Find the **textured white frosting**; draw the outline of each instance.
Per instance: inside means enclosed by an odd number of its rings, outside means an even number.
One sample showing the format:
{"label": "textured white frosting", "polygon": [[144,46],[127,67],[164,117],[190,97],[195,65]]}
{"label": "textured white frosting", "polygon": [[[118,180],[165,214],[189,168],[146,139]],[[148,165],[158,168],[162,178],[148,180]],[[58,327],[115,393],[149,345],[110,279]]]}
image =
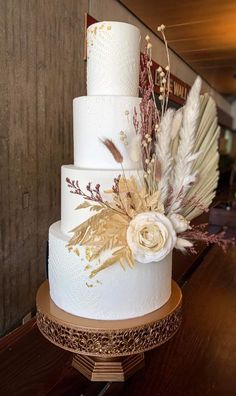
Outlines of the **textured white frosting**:
{"label": "textured white frosting", "polygon": [[[60,222],[56,222],[50,227],[49,234],[49,273],[50,295],[55,304],[62,309],[70,313],[78,316],[101,320],[126,319],[143,315],[157,309],[167,302],[171,293],[171,281],[172,259],[171,253],[163,260],[157,263],[142,264],[137,262],[133,270],[127,266],[125,272],[118,263],[101,272],[91,279],[89,278],[90,270],[84,269],[88,263],[83,248],[79,247],[80,257],[72,252],[68,252],[66,245],[68,241],[68,237],[63,234],[60,229]],[[96,267],[98,263],[91,262],[92,268]]]}
{"label": "textured white frosting", "polygon": [[[75,98],[73,104],[74,142],[74,165],[62,166],[61,193],[61,214],[62,220],[52,225],[49,231],[49,273],[50,295],[55,304],[64,310],[75,315],[100,320],[126,319],[143,315],[161,307],[169,299],[171,292],[172,253],[163,260],[157,263],[142,264],[137,262],[134,270],[127,266],[125,272],[118,263],[97,274],[93,279],[89,278],[90,271],[98,266],[99,261],[88,263],[84,248],[79,247],[79,256],[67,249],[66,245],[69,239],[70,231],[93,214],[87,209],[75,210],[78,205],[83,202],[83,198],[76,194],[71,193],[66,181],[67,176],[70,180],[78,180],[81,188],[85,191],[88,182],[92,182],[93,186],[97,183],[101,184],[101,192],[112,187],[114,178],[120,174],[121,170],[109,152],[99,140],[99,138],[109,138],[116,144],[122,153],[127,177],[131,174],[136,174],[140,164],[133,162],[130,158],[131,142],[135,135],[133,124],[134,107],[140,115],[139,106],[138,89],[140,50],[140,31],[135,27],[126,23],[114,22],[102,22],[90,26],[88,30],[87,94],[93,96]],[[121,130],[126,134],[129,144],[126,148],[120,138]],[[105,252],[101,260],[110,257],[111,252]],[[110,200],[108,195],[105,200]],[[93,265],[89,270],[88,265]]]}
{"label": "textured white frosting", "polygon": [[[121,96],[99,96],[87,97],[83,97],[75,98],[73,102],[73,117],[74,139],[74,164],[80,168],[93,169],[117,169],[117,164],[111,154],[99,139],[108,138],[114,142],[123,154],[124,160],[123,165],[125,169],[133,169],[137,167],[137,163],[131,161],[129,153],[130,145],[135,133],[133,122],[134,109],[136,108],[138,115],[139,113],[140,98]],[[126,133],[129,144],[127,148],[120,139],[120,132],[122,131]]]}
{"label": "textured white frosting", "polygon": [[90,26],[87,31],[87,95],[115,95],[138,96],[139,71],[140,57],[140,32],[138,28],[130,24],[118,22],[99,22]]}

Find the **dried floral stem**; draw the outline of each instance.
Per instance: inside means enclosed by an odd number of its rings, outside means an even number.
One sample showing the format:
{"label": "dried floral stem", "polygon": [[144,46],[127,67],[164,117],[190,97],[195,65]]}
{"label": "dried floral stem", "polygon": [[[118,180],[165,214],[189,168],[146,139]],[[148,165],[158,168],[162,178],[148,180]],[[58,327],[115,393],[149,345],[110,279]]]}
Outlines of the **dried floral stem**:
{"label": "dried floral stem", "polygon": [[148,58],[147,67],[147,72],[149,84],[150,93],[154,104],[155,104],[155,114],[159,122],[160,122],[160,119],[159,112],[156,106],[156,102],[154,90],[154,85],[152,73],[151,69],[152,63],[152,47],[148,48],[148,44],[147,46],[147,54]]}
{"label": "dried floral stem", "polygon": [[[167,61],[167,71],[166,75],[167,85],[167,96],[165,93],[165,106],[164,111],[166,111],[168,107],[169,94],[170,90],[170,60],[168,44],[166,38],[164,31],[164,29],[162,29],[161,32],[163,39],[166,51]],[[165,90],[164,92],[166,92]]]}
{"label": "dried floral stem", "polygon": [[[129,218],[130,218],[130,217],[123,203],[120,193],[119,187],[118,185],[118,190],[119,200],[121,204],[124,211]],[[123,175],[124,180],[126,185],[127,191],[127,195],[129,192],[129,188],[128,186],[126,177],[123,165],[122,164],[121,162],[121,167]]]}
{"label": "dried floral stem", "polygon": [[217,234],[209,234],[209,232],[204,230],[209,225],[205,223],[197,226],[193,226],[192,229],[191,229],[180,234],[182,238],[193,241],[201,241],[205,243],[207,245],[211,244],[215,244],[222,248],[225,253],[226,253],[230,245],[234,245],[235,241],[233,237],[233,239],[226,239],[224,238],[225,234],[225,232],[223,231]]}
{"label": "dried floral stem", "polygon": [[209,212],[209,208],[203,203],[201,201],[197,196],[195,193],[194,195],[186,199],[186,197],[182,202],[182,208],[188,207],[188,208],[192,207],[197,208],[201,210],[201,212],[205,212],[205,213]]}
{"label": "dried floral stem", "polygon": [[71,193],[80,195],[81,196],[86,200],[87,200],[100,203],[104,203],[100,191],[100,184],[96,184],[95,188],[93,190],[91,187],[91,182],[88,183],[86,187],[86,189],[89,193],[89,195],[83,192],[80,187],[78,180],[70,180],[67,176],[66,181],[68,186],[71,190],[70,191]]}
{"label": "dried floral stem", "polygon": [[[123,214],[123,212],[118,210],[112,206],[108,204],[108,202],[103,200],[100,191],[100,186],[98,183],[93,190],[91,187],[91,182],[89,182],[86,188],[88,192],[89,190],[90,195],[87,194],[82,191],[79,185],[79,184],[78,180],[71,180],[68,178],[66,178],[66,181],[71,193],[80,195],[83,198],[88,201],[92,201],[98,203],[102,206],[104,206],[120,214]],[[93,194],[96,193],[96,195]]]}

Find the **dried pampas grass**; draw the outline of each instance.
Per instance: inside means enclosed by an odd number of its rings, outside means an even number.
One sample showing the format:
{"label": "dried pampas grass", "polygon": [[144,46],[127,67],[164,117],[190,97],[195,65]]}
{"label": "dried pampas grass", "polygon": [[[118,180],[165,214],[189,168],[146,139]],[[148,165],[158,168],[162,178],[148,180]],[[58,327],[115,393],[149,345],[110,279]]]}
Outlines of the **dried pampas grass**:
{"label": "dried pampas grass", "polygon": [[114,143],[109,139],[107,138],[103,139],[100,139],[100,140],[110,152],[111,153],[113,157],[116,162],[122,164],[123,162],[123,157],[121,153]]}
{"label": "dried pampas grass", "polygon": [[160,124],[160,131],[157,136],[156,151],[156,156],[158,159],[159,165],[161,172],[160,179],[158,183],[158,188],[160,195],[160,201],[164,204],[168,194],[169,186],[169,180],[172,168],[172,164],[173,164],[172,160],[171,151],[171,135],[173,119],[175,112],[173,109],[168,109],[164,115]]}
{"label": "dried pampas grass", "polygon": [[200,77],[197,77],[189,93],[186,104],[183,109],[183,117],[181,127],[179,133],[179,142],[176,155],[174,161],[174,166],[171,175],[171,180],[172,194],[171,203],[168,209],[169,213],[181,211],[181,205],[184,198],[191,186],[195,182],[197,173],[193,171],[193,162],[196,158],[193,155],[195,147],[195,138],[200,111],[200,99],[201,81]]}

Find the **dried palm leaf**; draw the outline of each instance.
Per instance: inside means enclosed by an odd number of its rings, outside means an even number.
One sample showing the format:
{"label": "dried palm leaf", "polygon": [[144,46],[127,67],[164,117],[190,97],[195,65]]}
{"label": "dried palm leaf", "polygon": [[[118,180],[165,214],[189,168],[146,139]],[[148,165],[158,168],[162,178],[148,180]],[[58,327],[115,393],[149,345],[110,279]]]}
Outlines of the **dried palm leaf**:
{"label": "dried palm leaf", "polygon": [[[194,163],[193,167],[193,171],[198,171],[198,178],[196,182],[189,190],[185,198],[190,199],[193,195],[200,201],[203,207],[207,208],[211,203],[215,195],[215,190],[217,186],[219,174],[218,169],[219,154],[218,149],[218,140],[220,129],[217,122],[217,112],[214,100],[206,93],[201,99],[201,117],[198,129],[196,135],[196,140],[194,148],[194,153],[200,151],[200,155]],[[180,213],[187,217],[187,219],[191,220],[201,214],[203,210],[201,207],[183,207]]]}
{"label": "dried palm leaf", "polygon": [[132,254],[130,250],[127,246],[125,246],[113,252],[112,257],[111,257],[106,260],[98,267],[91,272],[90,277],[91,278],[93,278],[98,273],[103,270],[117,263],[120,263],[123,269],[125,269],[125,259],[132,268],[134,265],[134,263],[132,258]]}

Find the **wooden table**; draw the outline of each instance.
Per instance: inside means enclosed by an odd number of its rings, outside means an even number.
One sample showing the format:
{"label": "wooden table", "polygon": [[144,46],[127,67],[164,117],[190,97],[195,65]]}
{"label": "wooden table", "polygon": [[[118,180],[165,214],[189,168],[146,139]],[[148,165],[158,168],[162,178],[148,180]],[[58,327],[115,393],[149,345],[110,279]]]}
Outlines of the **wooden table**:
{"label": "wooden table", "polygon": [[0,342],[0,396],[15,396],[58,396],[62,395],[75,396],[103,396],[132,396],[136,395],[157,396],[236,396],[236,248],[232,248],[226,256],[217,246],[210,249],[201,250],[201,254],[197,259],[190,256],[185,257],[181,260],[179,255],[175,256],[174,269],[174,277],[182,287],[184,302],[184,319],[181,329],[173,339],[161,347],[146,354],[146,366],[129,380],[125,383],[91,383],[70,366],[72,358],[71,354],[54,346],[39,333],[34,319],[4,338]]}

